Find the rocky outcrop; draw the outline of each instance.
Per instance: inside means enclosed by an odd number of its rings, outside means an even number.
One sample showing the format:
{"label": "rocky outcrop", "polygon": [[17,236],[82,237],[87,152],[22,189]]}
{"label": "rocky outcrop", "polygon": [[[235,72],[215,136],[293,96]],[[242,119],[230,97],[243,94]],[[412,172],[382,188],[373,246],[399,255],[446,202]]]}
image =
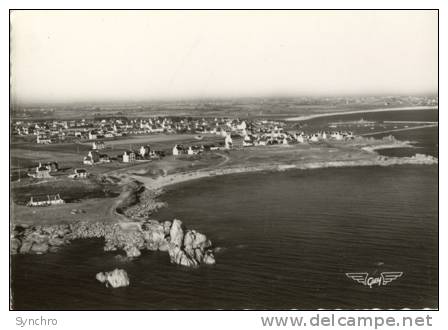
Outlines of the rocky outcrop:
{"label": "rocky outcrop", "polygon": [[187,266],[195,266],[200,263],[214,264],[214,258],[208,256],[213,256],[211,248],[211,243],[206,236],[194,230],[187,230],[182,238],[183,232],[180,227],[182,223],[178,220],[174,220],[170,235],[171,238],[168,253],[169,251],[171,262]]}
{"label": "rocky outcrop", "polygon": [[213,254],[211,248],[212,244],[206,237],[206,236],[193,230],[188,230],[184,232],[182,228],[182,221],[175,219],[172,224],[170,230],[168,249],[170,260],[173,263],[188,267],[195,267],[202,263],[215,264]]}
{"label": "rocky outcrop", "polygon": [[180,220],[176,219],[171,221],[160,222],[155,220],[149,220],[142,222],[132,222],[112,224],[106,223],[75,222],[77,223],[46,226],[15,226],[12,231],[11,246],[11,253],[25,253],[38,254],[55,251],[60,247],[70,243],[73,239],[104,238],[104,251],[123,251],[129,259],[140,257],[143,250],[167,252],[172,263],[188,267],[195,267],[201,264],[215,264],[211,241],[205,235],[194,230],[186,230]]}
{"label": "rocky outcrop", "polygon": [[128,275],[126,271],[122,269],[114,269],[113,271],[107,272],[101,272],[96,274],[96,278],[99,282],[104,283],[105,283],[106,287],[112,286],[110,287],[114,288],[123,287],[129,286],[130,283]]}
{"label": "rocky outcrop", "polygon": [[184,237],[182,226],[182,222],[179,220],[175,219],[172,224],[170,230],[170,243],[176,246],[181,247],[183,242],[183,235]]}
{"label": "rocky outcrop", "polygon": [[150,216],[157,210],[168,205],[164,202],[158,201],[157,198],[162,192],[160,189],[149,189],[143,188],[143,191],[138,191],[138,201],[124,210],[124,215],[130,218],[139,220],[146,219]]}
{"label": "rocky outcrop", "polygon": [[12,231],[11,246],[11,254],[21,253],[42,254],[51,251],[55,251],[58,247],[69,243],[70,238],[67,238],[71,231],[68,225],[38,226],[15,226]]}

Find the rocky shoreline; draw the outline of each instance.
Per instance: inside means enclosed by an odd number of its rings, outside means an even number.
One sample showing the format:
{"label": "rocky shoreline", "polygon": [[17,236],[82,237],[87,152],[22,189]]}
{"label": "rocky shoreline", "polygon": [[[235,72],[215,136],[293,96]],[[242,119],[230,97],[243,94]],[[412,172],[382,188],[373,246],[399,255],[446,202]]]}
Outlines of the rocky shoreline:
{"label": "rocky shoreline", "polygon": [[128,258],[135,258],[140,256],[142,250],[168,252],[171,263],[189,267],[196,267],[202,264],[215,264],[215,259],[213,253],[211,241],[203,234],[193,230],[186,229],[180,220],[175,219],[171,221],[160,222],[155,220],[149,220],[141,222],[113,223],[104,223],[76,222],[71,224],[43,225],[28,226],[24,225],[16,225],[12,228],[11,247],[11,254],[41,254],[49,252],[55,252],[61,247],[76,239],[103,238],[105,251],[124,251]]}

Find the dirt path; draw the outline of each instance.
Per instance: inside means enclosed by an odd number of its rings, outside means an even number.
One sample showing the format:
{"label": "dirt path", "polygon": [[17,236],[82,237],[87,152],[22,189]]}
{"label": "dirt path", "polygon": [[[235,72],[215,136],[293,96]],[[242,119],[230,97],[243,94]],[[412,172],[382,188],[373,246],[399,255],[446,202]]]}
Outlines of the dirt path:
{"label": "dirt path", "polygon": [[[230,159],[229,155],[218,153],[215,154],[218,155],[224,158],[224,160],[220,163],[214,166],[215,167],[220,167],[226,164]],[[207,168],[213,167],[211,166]],[[206,167],[205,169],[207,169]]]}

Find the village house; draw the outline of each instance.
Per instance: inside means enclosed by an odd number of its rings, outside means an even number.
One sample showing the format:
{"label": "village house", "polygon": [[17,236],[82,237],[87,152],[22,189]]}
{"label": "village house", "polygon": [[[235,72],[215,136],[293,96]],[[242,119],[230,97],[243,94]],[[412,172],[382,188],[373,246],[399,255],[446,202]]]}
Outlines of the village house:
{"label": "village house", "polygon": [[91,150],[93,151],[89,151],[87,156],[85,158],[84,156],[83,163],[86,165],[95,165],[93,164],[99,162],[99,153],[95,150]]}
{"label": "village house", "polygon": [[74,173],[69,175],[68,177],[74,179],[83,179],[88,177],[88,172],[84,169],[80,168],[82,169],[74,169]]}
{"label": "village house", "polygon": [[106,154],[98,154],[100,153],[96,150],[93,150],[89,151],[87,156],[83,158],[83,164],[88,165],[93,165],[96,163],[109,163],[110,161],[110,159],[108,155]]}
{"label": "village house", "polygon": [[141,146],[139,150],[139,155],[143,158],[147,157],[145,156],[150,156],[150,152],[151,150],[149,146]]}
{"label": "village house", "polygon": [[296,141],[300,143],[305,143],[305,140],[303,134],[297,134],[296,137]]}
{"label": "village house", "polygon": [[202,145],[200,146],[189,146],[189,148],[187,150],[187,155],[196,155],[204,151],[204,147]]}
{"label": "village house", "polygon": [[88,139],[91,140],[96,140],[97,138],[97,133],[94,131],[89,131],[88,135]]}
{"label": "village house", "polygon": [[331,138],[335,139],[336,140],[341,140],[343,139],[343,135],[338,131],[334,132],[331,133]]}
{"label": "village house", "polygon": [[266,137],[264,137],[257,139],[254,143],[254,145],[259,146],[266,146],[268,143],[268,141]]}
{"label": "village house", "polygon": [[173,148],[172,151],[173,156],[177,156],[178,155],[182,152],[182,148],[176,144]]}
{"label": "village house", "polygon": [[29,202],[26,205],[30,207],[45,206],[58,205],[63,204],[66,202],[60,197],[59,193],[55,195],[50,197],[50,195],[47,195],[46,198],[40,197],[31,197]]}
{"label": "village house", "polygon": [[37,144],[51,144],[52,142],[51,138],[45,136],[37,135]]}
{"label": "village house", "polygon": [[33,172],[28,173],[28,176],[35,178],[47,178],[51,177],[50,173],[53,172],[57,172],[58,170],[58,166],[57,162],[50,162],[43,164],[39,162],[39,163],[35,168]]}
{"label": "village house", "polygon": [[136,158],[136,156],[135,152],[131,151],[125,151],[122,157],[124,163],[130,163],[135,162]]}
{"label": "village house", "polygon": [[227,133],[225,137],[225,149],[230,149],[233,145],[233,141],[230,134],[231,133]]}
{"label": "village house", "polygon": [[99,163],[109,163],[111,162],[110,157],[106,154],[100,154],[99,157]]}
{"label": "village house", "polygon": [[105,143],[101,141],[94,141],[92,144],[92,149],[95,150],[100,150],[105,148]]}

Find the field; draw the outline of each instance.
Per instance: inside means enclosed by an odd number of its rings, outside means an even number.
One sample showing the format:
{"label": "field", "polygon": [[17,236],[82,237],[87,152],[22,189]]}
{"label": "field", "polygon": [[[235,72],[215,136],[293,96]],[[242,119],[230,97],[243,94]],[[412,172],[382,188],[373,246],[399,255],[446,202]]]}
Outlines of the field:
{"label": "field", "polygon": [[[206,153],[202,155],[173,157],[168,155],[159,160],[137,161],[131,164],[127,164],[114,160],[110,163],[91,166],[82,164],[82,159],[91,148],[91,142],[79,143],[64,143],[44,145],[37,144],[30,138],[14,138],[11,142],[10,150],[11,158],[11,197],[12,217],[13,221],[22,222],[36,222],[43,223],[78,220],[101,221],[117,221],[120,217],[116,214],[115,210],[121,199],[119,195],[124,186],[129,183],[126,176],[120,179],[120,175],[130,173],[156,177],[181,171],[192,171],[216,165],[226,160],[224,156],[212,153]],[[111,158],[115,158],[124,151],[143,145],[150,145],[153,149],[165,151],[170,154],[174,144],[218,143],[223,141],[222,137],[212,136],[204,136],[200,142],[193,134],[172,135],[160,134],[147,136],[134,136],[105,141],[107,148],[101,151],[108,154]],[[27,172],[40,162],[44,162],[57,161],[59,165],[59,170],[46,179],[35,179],[28,176]],[[67,204],[56,206],[31,208],[24,205],[32,198],[44,198],[58,193]],[[85,168],[89,173],[89,178],[74,180],[67,176],[73,173],[75,168]],[[71,214],[74,209],[83,211]]]}
{"label": "field", "polygon": [[[94,198],[90,199],[87,199],[77,202],[49,207],[37,207],[33,208],[13,203],[11,204],[12,222],[14,223],[27,224],[41,224],[64,223],[68,223],[76,221],[109,222],[113,222],[117,221],[117,216],[113,213],[113,209],[116,204],[116,199],[112,198]],[[79,212],[71,212],[76,209]]]}

